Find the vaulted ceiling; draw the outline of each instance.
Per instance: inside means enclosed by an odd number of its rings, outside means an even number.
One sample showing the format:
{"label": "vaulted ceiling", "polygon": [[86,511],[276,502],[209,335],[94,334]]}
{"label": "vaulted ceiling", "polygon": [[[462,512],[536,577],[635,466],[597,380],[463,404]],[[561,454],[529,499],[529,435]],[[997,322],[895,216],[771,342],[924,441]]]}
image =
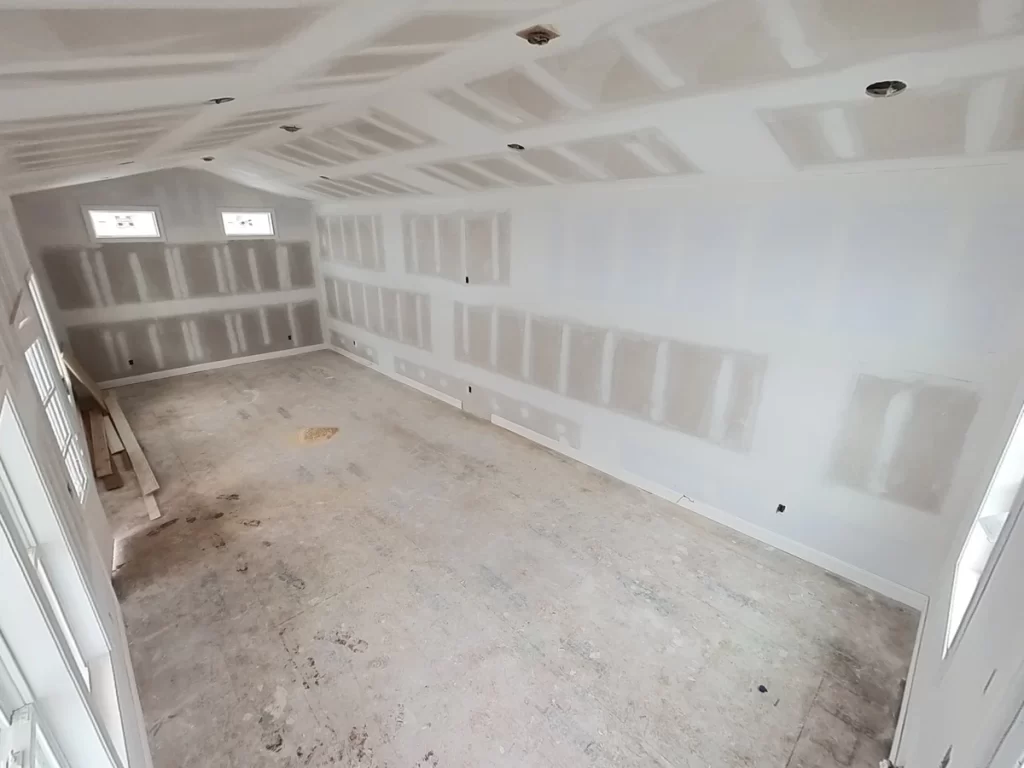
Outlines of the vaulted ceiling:
{"label": "vaulted ceiling", "polygon": [[[1024,157],[1024,0],[466,0],[0,0],[0,184],[16,191],[56,186],[174,166],[198,166],[255,185],[325,201],[416,195],[463,194],[480,190],[710,175],[768,176],[820,171],[1022,161]],[[515,32],[536,24],[548,25],[560,36],[545,46],[530,45]],[[905,80],[908,90],[891,98],[870,98],[864,87],[879,80]]]}

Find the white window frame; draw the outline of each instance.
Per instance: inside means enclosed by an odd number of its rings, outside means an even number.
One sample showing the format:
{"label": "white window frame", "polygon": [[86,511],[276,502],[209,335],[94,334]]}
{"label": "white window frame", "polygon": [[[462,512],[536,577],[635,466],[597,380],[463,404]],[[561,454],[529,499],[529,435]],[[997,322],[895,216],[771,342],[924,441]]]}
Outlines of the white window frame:
{"label": "white window frame", "polygon": [[73,410],[73,397],[64,384],[64,379],[55,373],[56,361],[47,353],[45,337],[41,334],[29,344],[24,353],[33,383],[39,396],[62,457],[73,492],[80,503],[84,503],[89,484],[89,476],[84,449],[75,424]]}
{"label": "white window frame", "polygon": [[[165,230],[159,208],[152,206],[137,206],[125,205],[121,206],[105,205],[82,205],[81,209],[84,220],[91,239],[94,244],[100,244],[114,242],[164,242],[166,238]],[[94,211],[99,212],[147,212],[153,214],[158,232],[158,236],[128,236],[124,237],[110,236],[101,236],[97,234],[90,213]]]}
{"label": "white window frame", "polygon": [[40,287],[34,272],[29,272],[26,282],[28,286],[29,294],[34,306],[36,315],[41,324],[50,349],[51,356],[57,365],[58,370],[70,391],[71,383],[66,369],[62,363],[61,352],[52,322],[46,310]]}
{"label": "white window frame", "polygon": [[[0,417],[8,416],[15,431],[15,438],[32,467],[19,465],[19,482],[12,478],[4,461],[0,460],[0,502],[6,515],[8,529],[19,539],[27,562],[34,570],[38,594],[44,597],[65,640],[71,658],[78,670],[86,690],[93,688],[89,661],[110,652],[110,642],[95,606],[89,598],[84,576],[77,567],[67,541],[59,531],[58,514],[55,501],[46,490],[40,467],[36,463],[19,414],[9,394],[5,393],[0,399]],[[60,591],[67,598],[72,595],[77,599],[85,598],[88,605],[75,605],[78,618],[73,623],[62,605],[54,579],[61,581]],[[25,500],[16,488],[18,484],[34,501],[29,509],[24,508]]]}
{"label": "white window frame", "polygon": [[[240,239],[264,239],[273,240],[278,239],[278,228],[274,209],[264,208],[218,208],[218,216],[220,221],[221,233],[225,240]],[[270,220],[272,230],[271,234],[262,234],[260,235],[248,233],[244,234],[229,234],[226,229],[224,218],[224,214],[255,214],[268,215]]]}
{"label": "white window frame", "polygon": [[[80,503],[84,503],[91,477],[91,462],[86,458],[84,436],[80,433],[71,382],[62,362],[54,330],[42,299],[41,291],[34,272],[30,271],[26,274],[25,283],[34,314],[33,318],[41,328],[42,334],[31,323],[20,328],[25,359],[28,364],[30,375],[61,451],[61,455],[72,490]],[[54,401],[53,396],[61,387],[66,398]],[[23,313],[26,306],[23,302],[20,306]],[[65,427],[68,434],[62,437]]]}
{"label": "white window frame", "polygon": [[[95,666],[110,658],[111,647],[102,622],[61,527],[56,505],[25,433],[6,375],[0,370],[0,413],[6,413],[20,434],[20,446],[0,463],[0,536],[13,559],[3,564],[8,575],[12,564],[20,572],[11,593],[16,616],[19,611],[33,612],[36,628],[41,621],[48,631],[39,637],[41,651],[49,657],[44,678],[40,678],[42,662],[30,664],[28,672],[36,677],[36,683],[47,696],[57,684],[63,697],[76,691],[81,701],[73,719],[61,721],[60,730],[92,734],[87,740],[74,739],[75,750],[89,750],[94,758],[81,764],[123,768],[120,722],[109,722],[101,715],[96,694],[116,684],[106,665],[95,680]],[[0,635],[0,661],[8,678],[8,699],[12,692],[23,705],[14,715],[31,716],[48,743],[41,754],[48,759],[38,768],[71,768],[46,726],[55,726],[54,720],[45,722],[36,706],[40,702],[6,643],[6,637]],[[10,471],[16,471],[20,479],[28,461],[41,493],[47,497],[44,504],[27,487],[17,490]],[[19,719],[3,713],[8,738],[13,735],[10,728]],[[30,492],[29,507],[23,507],[22,491]],[[53,654],[61,658],[62,664],[54,665]],[[61,667],[65,668],[70,677],[62,677]],[[20,740],[25,745],[25,730],[21,731]],[[18,641],[24,646],[24,636]]]}
{"label": "white window frame", "polygon": [[[943,636],[943,660],[948,665],[959,646],[961,640],[977,609],[1008,538],[1024,508],[1024,470],[1021,466],[1021,455],[1024,450],[1024,409],[1022,409],[997,464],[978,510],[962,544],[954,568],[949,599],[946,606],[945,626]],[[974,583],[969,599],[961,611],[954,611],[954,605],[965,557],[975,535],[981,534],[981,522],[991,502],[1007,508],[996,538],[989,547],[983,567]],[[1004,473],[1009,476],[1012,485],[1016,485],[1011,497],[1006,494],[1006,488],[999,488],[1001,479],[1005,487]],[[1003,498],[992,499],[998,491]]]}

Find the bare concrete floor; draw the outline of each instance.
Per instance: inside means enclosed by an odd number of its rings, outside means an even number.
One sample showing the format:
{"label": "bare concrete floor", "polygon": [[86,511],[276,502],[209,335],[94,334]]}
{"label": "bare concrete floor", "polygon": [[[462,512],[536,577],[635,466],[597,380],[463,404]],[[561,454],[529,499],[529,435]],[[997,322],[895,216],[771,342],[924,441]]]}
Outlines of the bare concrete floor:
{"label": "bare concrete floor", "polygon": [[[121,389],[122,403],[161,480],[164,520],[148,525],[132,484],[104,497],[122,537],[116,578],[157,767],[354,766],[566,766],[874,768],[886,753],[914,637],[917,613],[450,408],[327,351]],[[319,425],[340,430],[327,441],[302,443],[298,430]]]}

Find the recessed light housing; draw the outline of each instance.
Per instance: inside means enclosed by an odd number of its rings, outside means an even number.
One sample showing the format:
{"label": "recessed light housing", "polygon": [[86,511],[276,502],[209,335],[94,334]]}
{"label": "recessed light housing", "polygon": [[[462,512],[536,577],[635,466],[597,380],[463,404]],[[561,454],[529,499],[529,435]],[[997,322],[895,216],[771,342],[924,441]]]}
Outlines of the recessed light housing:
{"label": "recessed light housing", "polygon": [[300,126],[292,125],[283,125],[279,127],[285,131],[291,133],[297,132],[301,130]]}
{"label": "recessed light housing", "polygon": [[886,80],[872,83],[866,87],[866,94],[871,97],[876,98],[888,98],[899,94],[906,90],[907,86],[905,82],[898,80]]}
{"label": "recessed light housing", "polygon": [[219,105],[231,102],[235,100],[234,97],[217,97],[208,100],[207,102],[208,104]]}
{"label": "recessed light housing", "polygon": [[523,151],[526,149],[523,145],[516,143],[511,143],[506,146],[515,151]]}

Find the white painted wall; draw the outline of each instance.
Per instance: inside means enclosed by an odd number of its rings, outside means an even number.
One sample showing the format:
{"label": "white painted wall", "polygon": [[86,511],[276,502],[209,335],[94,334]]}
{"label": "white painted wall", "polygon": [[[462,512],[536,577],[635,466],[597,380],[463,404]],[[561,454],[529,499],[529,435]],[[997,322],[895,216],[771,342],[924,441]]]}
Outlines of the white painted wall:
{"label": "white painted wall", "polygon": [[[426,352],[336,320],[328,325],[377,351],[377,367],[391,375],[396,354],[580,423],[580,459],[691,498],[703,512],[731,515],[736,525],[848,576],[918,605],[930,590],[960,520],[974,512],[1014,419],[1022,367],[1017,332],[1024,307],[1017,297],[1024,273],[1023,183],[1008,169],[994,167],[755,181],[701,179],[700,183],[500,192],[456,199],[350,204],[323,209],[329,213],[380,213],[384,218],[387,270],[382,273],[338,261],[322,264],[323,274],[366,284],[426,292],[431,298],[432,352]],[[768,364],[750,453],[730,451],[673,430],[590,405],[457,361],[453,352],[454,302],[501,306],[644,334],[767,354]],[[980,402],[941,509],[923,512],[829,480],[829,464],[853,386],[861,374],[972,390]],[[511,210],[512,222],[511,282],[507,287],[467,285],[404,272],[401,214],[469,210]]]}

